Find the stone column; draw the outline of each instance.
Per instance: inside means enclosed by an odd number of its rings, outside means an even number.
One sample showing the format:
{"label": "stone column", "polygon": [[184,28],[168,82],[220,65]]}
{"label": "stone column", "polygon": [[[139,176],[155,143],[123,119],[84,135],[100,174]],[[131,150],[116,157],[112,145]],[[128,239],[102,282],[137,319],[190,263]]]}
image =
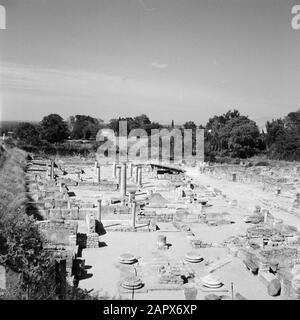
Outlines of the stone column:
{"label": "stone column", "polygon": [[237,181],[237,173],[232,173],[232,181],[235,182]]}
{"label": "stone column", "polygon": [[96,169],[97,173],[97,183],[100,184],[100,165],[98,165]]}
{"label": "stone column", "polygon": [[118,187],[120,190],[121,178],[121,167],[117,166],[116,169],[116,174],[118,181]]}
{"label": "stone column", "polygon": [[115,161],[113,164],[113,178],[116,178],[117,176],[117,165]]}
{"label": "stone column", "polygon": [[140,188],[142,185],[142,167],[138,167],[138,183],[137,183]]}
{"label": "stone column", "polygon": [[139,167],[137,166],[135,166],[135,183],[138,184],[138,176],[139,172],[138,174],[139,169],[138,171]]}
{"label": "stone column", "polygon": [[98,166],[98,161],[96,159],[94,166],[96,169]]}
{"label": "stone column", "polygon": [[134,200],[132,203],[132,209],[131,207],[132,213],[132,228],[134,228],[135,230],[136,224],[136,203]]}
{"label": "stone column", "polygon": [[60,190],[59,188],[60,193],[64,192],[62,190],[62,181],[61,183],[60,181],[59,186]]}
{"label": "stone column", "polygon": [[268,220],[269,211],[267,209],[263,209],[262,212],[262,213],[264,216],[264,224],[268,224],[269,221]]}
{"label": "stone column", "polygon": [[129,176],[132,177],[133,173],[133,164],[131,163],[129,163]]}
{"label": "stone column", "polygon": [[100,199],[99,198],[98,203],[97,217],[96,220],[99,220],[97,221],[101,222],[101,210],[102,200]]}
{"label": "stone column", "polygon": [[121,170],[121,174],[120,191],[122,196],[126,196],[126,192],[127,176],[127,165],[126,163],[122,163]]}
{"label": "stone column", "polygon": [[54,163],[52,160],[51,162],[50,177],[52,181],[54,177]]}

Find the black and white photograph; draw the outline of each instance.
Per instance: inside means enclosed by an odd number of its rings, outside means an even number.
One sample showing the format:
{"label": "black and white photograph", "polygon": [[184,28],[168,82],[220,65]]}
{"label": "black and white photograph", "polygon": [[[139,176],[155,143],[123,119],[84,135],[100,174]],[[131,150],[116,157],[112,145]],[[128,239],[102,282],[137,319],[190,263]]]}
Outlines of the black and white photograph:
{"label": "black and white photograph", "polygon": [[200,316],[200,300],[267,300],[277,304],[279,300],[300,300],[300,0],[0,0],[0,306],[8,300],[74,300],[92,300],[98,307],[98,316],[103,318],[149,316],[162,318],[174,315]]}

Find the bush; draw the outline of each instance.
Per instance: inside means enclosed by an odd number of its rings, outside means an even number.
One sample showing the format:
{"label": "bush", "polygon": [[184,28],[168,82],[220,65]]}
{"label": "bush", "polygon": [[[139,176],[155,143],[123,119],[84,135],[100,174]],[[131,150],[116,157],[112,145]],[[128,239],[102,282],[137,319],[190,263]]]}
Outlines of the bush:
{"label": "bush", "polygon": [[53,266],[52,258],[47,252],[43,250],[43,239],[39,233],[34,219],[26,214],[26,204],[28,200],[26,196],[25,177],[24,169],[26,164],[25,153],[17,149],[12,149],[7,152],[5,161],[0,172],[0,179],[1,183],[0,196],[0,263],[5,265],[6,269],[17,273],[19,281],[15,283],[8,294],[13,295],[17,299],[43,299],[51,294],[54,289],[55,283],[50,279],[53,273],[51,266]]}
{"label": "bush", "polygon": [[[8,285],[8,289],[0,299],[37,300],[51,300],[58,299],[57,288],[55,278],[56,273],[54,260],[52,254],[43,249],[43,244],[44,240],[39,231],[34,217],[27,215],[27,209],[28,199],[26,195],[25,174],[24,170],[26,166],[26,155],[23,151],[16,149],[11,149],[1,155],[2,167],[0,170],[0,264],[4,265],[9,274],[13,274],[14,276]],[[70,300],[94,300],[99,299],[97,295],[90,294],[88,291],[75,288],[68,285],[65,299]]]}

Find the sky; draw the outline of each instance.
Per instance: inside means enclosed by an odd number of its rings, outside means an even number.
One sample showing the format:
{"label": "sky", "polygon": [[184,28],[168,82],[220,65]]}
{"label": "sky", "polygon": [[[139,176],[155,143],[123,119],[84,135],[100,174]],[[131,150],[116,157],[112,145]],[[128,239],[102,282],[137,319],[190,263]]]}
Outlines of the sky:
{"label": "sky", "polygon": [[58,113],[65,118],[78,114],[87,114],[107,121],[112,118],[147,114],[151,120],[169,124],[172,119],[178,124],[191,120],[198,124],[205,124],[211,116],[235,109],[259,122],[283,116],[290,112],[300,109],[300,30],[295,30],[291,27],[292,9],[300,0],[0,0],[6,11],[6,30],[0,30],[0,120],[38,121],[50,113]]}

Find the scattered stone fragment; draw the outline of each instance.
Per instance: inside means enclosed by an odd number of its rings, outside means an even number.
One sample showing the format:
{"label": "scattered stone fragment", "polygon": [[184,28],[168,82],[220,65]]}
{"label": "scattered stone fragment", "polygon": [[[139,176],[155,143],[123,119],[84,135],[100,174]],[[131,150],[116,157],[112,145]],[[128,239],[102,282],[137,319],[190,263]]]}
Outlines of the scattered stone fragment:
{"label": "scattered stone fragment", "polygon": [[121,254],[118,258],[119,262],[123,264],[132,264],[136,262],[137,260],[135,256],[133,254],[129,253],[123,253],[125,254]]}
{"label": "scattered stone fragment", "polygon": [[221,297],[215,294],[209,294],[205,296],[205,300],[221,300]]}
{"label": "scattered stone fragment", "polygon": [[202,285],[208,288],[210,288],[214,289],[219,288],[223,285],[218,277],[217,277],[213,275],[209,274],[201,279]]}
{"label": "scattered stone fragment", "polygon": [[186,254],[184,258],[185,260],[186,261],[190,263],[198,263],[202,261],[203,261],[203,257],[196,251],[191,251]]}
{"label": "scattered stone fragment", "polygon": [[272,273],[263,271],[259,273],[259,277],[263,283],[267,288],[267,291],[270,296],[276,296],[280,294],[281,288],[281,284],[278,278],[275,277]]}
{"label": "scattered stone fragment", "polygon": [[142,288],[143,287],[143,283],[142,283],[141,279],[136,276],[132,275],[131,275],[127,277],[122,281],[121,286],[126,289],[131,290],[137,290]]}

